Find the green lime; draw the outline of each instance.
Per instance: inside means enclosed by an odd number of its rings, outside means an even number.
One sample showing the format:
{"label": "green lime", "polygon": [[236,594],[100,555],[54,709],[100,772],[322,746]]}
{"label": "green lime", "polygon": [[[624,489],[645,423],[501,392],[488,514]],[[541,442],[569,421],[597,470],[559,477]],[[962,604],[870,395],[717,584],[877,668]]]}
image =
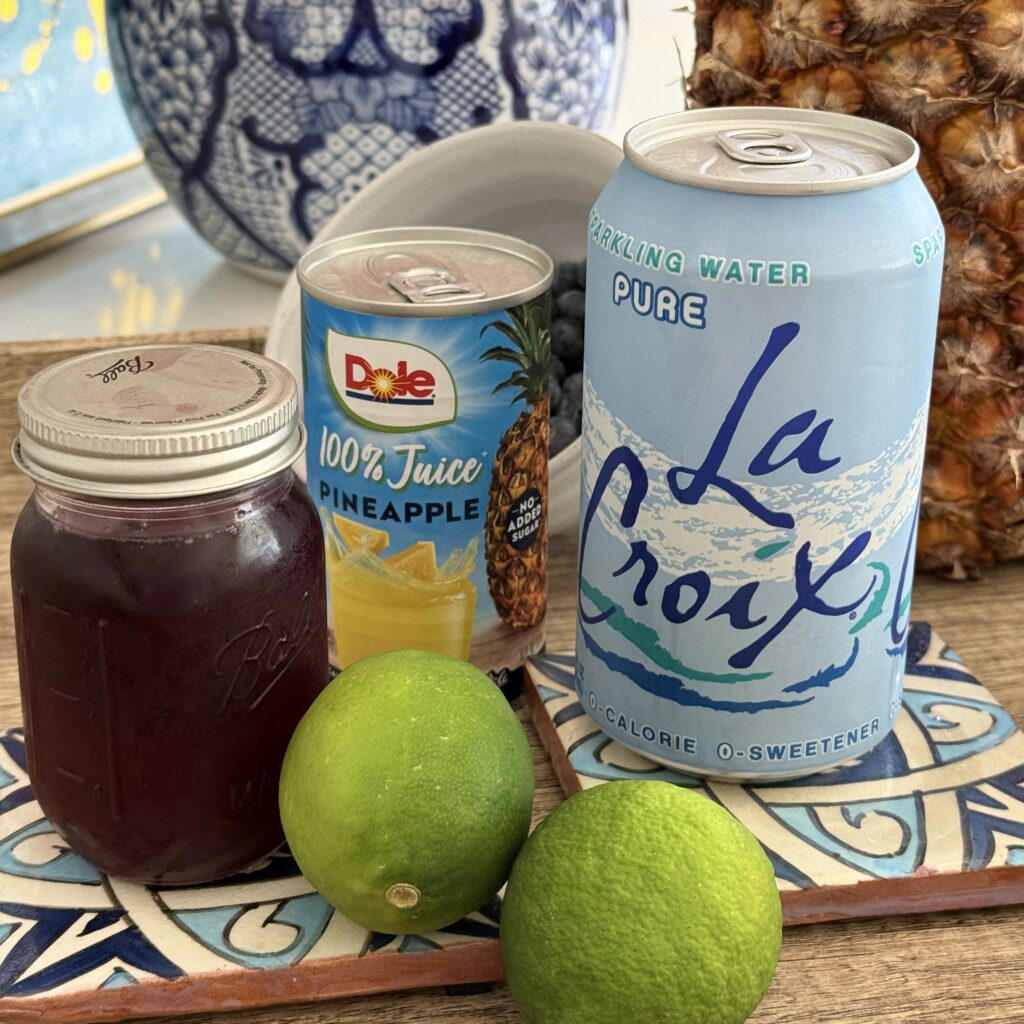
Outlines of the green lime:
{"label": "green lime", "polygon": [[528,839],[511,873],[502,910],[501,934],[510,991],[527,1024],[738,1024],[751,1014],[772,981],[781,944],[781,906],[770,862],[753,835],[714,801],[667,783],[622,781],[583,791],[556,809]]}
{"label": "green lime", "polygon": [[500,691],[482,671],[457,659],[422,651],[402,650],[367,657],[351,665],[321,693],[299,724],[286,753],[280,783],[280,815],[291,851],[308,881],[345,916],[366,929],[395,934],[430,931],[448,925],[478,908],[499,891],[528,832],[533,798],[532,757],[524,730]]}

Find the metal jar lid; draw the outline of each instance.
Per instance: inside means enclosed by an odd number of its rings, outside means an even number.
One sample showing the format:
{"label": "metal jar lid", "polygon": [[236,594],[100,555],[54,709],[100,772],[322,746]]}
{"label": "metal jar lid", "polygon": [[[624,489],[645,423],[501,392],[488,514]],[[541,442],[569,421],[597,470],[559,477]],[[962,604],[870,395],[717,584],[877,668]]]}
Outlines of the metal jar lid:
{"label": "metal jar lid", "polygon": [[508,308],[538,296],[549,288],[553,273],[552,260],[543,250],[520,239],[488,231],[458,228],[414,227],[368,231],[334,239],[311,248],[298,262],[297,272],[302,291],[328,304],[353,311],[388,316],[462,316]]}
{"label": "metal jar lid", "polygon": [[23,386],[17,399],[21,431],[12,448],[17,466],[39,484],[80,494],[140,499],[185,497],[222,491],[253,483],[289,466],[304,450],[305,434],[297,416],[297,385],[289,371],[262,356],[227,348],[193,345],[151,345],[102,351],[72,358],[40,371]]}
{"label": "metal jar lid", "polygon": [[627,132],[624,145],[627,158],[642,171],[667,180],[713,190],[752,194],[801,195],[858,191],[894,181],[915,169],[920,152],[914,138],[895,128],[863,118],[813,110],[755,107],[729,107],[679,112],[644,121]]}

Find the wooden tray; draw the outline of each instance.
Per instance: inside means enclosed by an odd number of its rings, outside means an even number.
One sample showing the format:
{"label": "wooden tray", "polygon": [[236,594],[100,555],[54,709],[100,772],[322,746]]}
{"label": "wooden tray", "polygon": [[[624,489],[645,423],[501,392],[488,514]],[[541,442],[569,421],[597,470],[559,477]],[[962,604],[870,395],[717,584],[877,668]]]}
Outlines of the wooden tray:
{"label": "wooden tray", "polygon": [[524,690],[533,719],[566,794],[619,779],[657,778],[696,790],[725,806],[759,838],[774,863],[787,925],[843,918],[1024,903],[1024,737],[1009,714],[926,623],[911,626],[902,713],[891,736],[860,760],[810,777],[772,785],[741,785],[700,780],[665,768],[634,753],[604,735],[578,702],[573,679],[574,655],[554,655],[532,660]]}

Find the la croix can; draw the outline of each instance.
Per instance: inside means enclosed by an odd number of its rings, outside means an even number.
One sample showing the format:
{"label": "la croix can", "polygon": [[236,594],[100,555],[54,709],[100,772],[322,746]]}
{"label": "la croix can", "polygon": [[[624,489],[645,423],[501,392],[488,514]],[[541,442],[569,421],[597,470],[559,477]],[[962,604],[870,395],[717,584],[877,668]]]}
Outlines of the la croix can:
{"label": "la croix can", "polygon": [[545,252],[520,240],[489,232],[450,228],[403,228],[361,233],[314,246],[298,263],[301,290],[304,414],[308,434],[307,483],[325,529],[333,663],[342,668],[368,654],[400,648],[422,648],[470,660],[499,678],[543,645],[546,604],[548,451],[549,289],[554,266]]}
{"label": "la croix can", "polygon": [[589,221],[576,686],[582,703],[611,737],[659,762],[709,777],[769,780],[806,775],[857,757],[885,739],[901,707],[918,506],[944,245],[940,216],[916,173],[918,145],[897,129],[856,118],[810,111],[731,108],[673,114],[642,123],[626,135],[626,159],[598,200]]}

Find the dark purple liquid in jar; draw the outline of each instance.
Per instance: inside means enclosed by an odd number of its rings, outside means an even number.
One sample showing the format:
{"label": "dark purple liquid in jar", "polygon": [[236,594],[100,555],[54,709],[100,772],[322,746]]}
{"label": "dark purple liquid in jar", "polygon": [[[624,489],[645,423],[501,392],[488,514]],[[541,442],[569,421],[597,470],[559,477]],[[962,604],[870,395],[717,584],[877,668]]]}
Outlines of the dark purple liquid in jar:
{"label": "dark purple liquid in jar", "polygon": [[292,730],[328,680],[323,543],[317,512],[290,468],[251,486],[204,497],[151,501],[86,498],[38,488],[20,516],[12,542],[11,567],[30,778],[44,812],[74,848],[108,873],[150,883],[177,884],[209,881],[249,867],[282,842],[277,806],[278,773]]}

